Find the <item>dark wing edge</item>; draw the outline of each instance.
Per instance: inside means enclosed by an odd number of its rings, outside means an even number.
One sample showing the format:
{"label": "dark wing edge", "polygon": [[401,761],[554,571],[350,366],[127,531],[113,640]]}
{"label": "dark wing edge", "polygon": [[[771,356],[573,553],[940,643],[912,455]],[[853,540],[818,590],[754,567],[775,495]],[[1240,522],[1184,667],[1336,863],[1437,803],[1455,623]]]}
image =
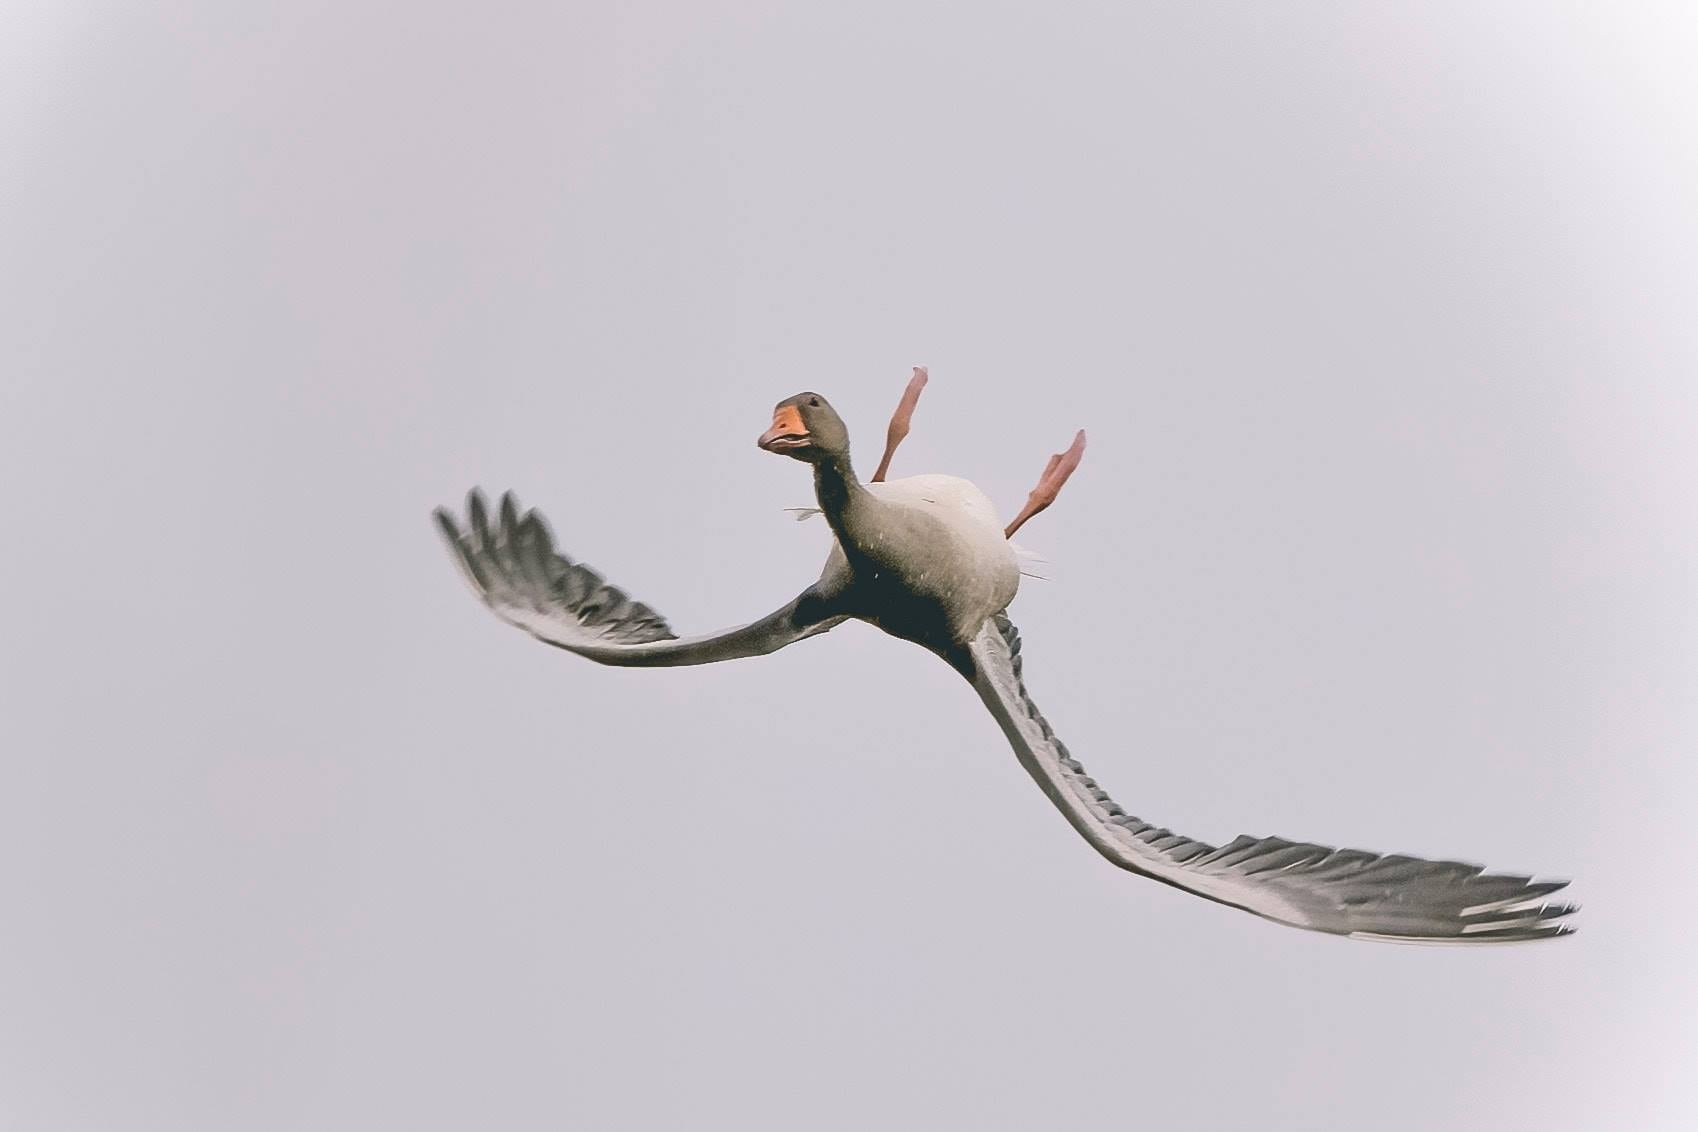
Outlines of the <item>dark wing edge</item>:
{"label": "dark wing edge", "polygon": [[1218,848],[1132,817],[1095,782],[1052,731],[1023,685],[1019,633],[1003,613],[989,621],[970,647],[972,683],[1006,735],[1020,762],[1079,833],[1100,853],[1116,865],[1186,891],[1291,926],[1354,938],[1411,943],[1474,944],[1518,942],[1560,937],[1575,931],[1565,920],[1578,906],[1546,900],[1569,882],[1486,872],[1478,865],[1299,843],[1276,837],[1239,837]]}
{"label": "dark wing edge", "polygon": [[702,664],[767,654],[835,626],[845,619],[814,586],[780,609],[757,621],[713,634],[680,639],[660,614],[607,582],[596,571],[559,553],[544,518],[535,511],[521,511],[513,492],[505,493],[493,518],[481,491],[474,488],[467,497],[465,524],[444,507],[435,509],[434,519],[455,560],[478,596],[498,617],[547,643],[603,664],[621,666],[669,666]]}

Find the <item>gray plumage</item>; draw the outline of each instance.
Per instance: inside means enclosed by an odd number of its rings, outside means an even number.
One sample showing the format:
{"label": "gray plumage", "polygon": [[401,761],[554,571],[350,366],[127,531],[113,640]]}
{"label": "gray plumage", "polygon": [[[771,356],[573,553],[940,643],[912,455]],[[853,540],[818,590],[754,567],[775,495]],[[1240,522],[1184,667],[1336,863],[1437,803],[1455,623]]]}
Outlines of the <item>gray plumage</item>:
{"label": "gray plumage", "polygon": [[493,526],[482,493],[475,490],[468,495],[465,528],[444,508],[434,512],[438,527],[474,590],[499,618],[550,644],[607,665],[650,667],[699,664],[762,655],[829,628],[845,618],[830,616],[807,592],[769,616],[746,625],[691,638],[679,638],[661,615],[607,582],[595,570],[558,552],[544,518],[532,510],[521,514],[514,494],[504,493]]}
{"label": "gray plumage", "polygon": [[1484,872],[1478,865],[1340,849],[1270,837],[1239,836],[1221,848],[1161,828],[1130,815],[1095,782],[1052,731],[1023,684],[1019,634],[1005,614],[997,614],[973,642],[974,686],[1002,727],[1023,766],[1090,845],[1115,865],[1195,894],[1292,926],[1361,938],[1409,942],[1468,943],[1512,942],[1560,936],[1573,930],[1561,919],[1577,909],[1571,905],[1545,900],[1568,882]]}
{"label": "gray plumage", "polygon": [[843,423],[817,393],[782,401],[761,447],[813,463],[817,499],[836,539],[819,581],[767,617],[718,633],[680,639],[660,614],[559,552],[541,515],[521,511],[511,493],[504,495],[493,522],[481,492],[469,494],[464,525],[445,509],[435,512],[439,528],[474,590],[497,616],[546,642],[603,664],[626,666],[692,665],[768,654],[855,617],[938,654],[973,685],[1028,773],[1086,841],[1113,864],[1180,889],[1291,926],[1355,938],[1412,942],[1475,944],[1536,940],[1567,935],[1574,906],[1548,899],[1568,882],[1486,872],[1478,865],[1243,836],[1217,848],[1131,816],[1085,773],[1040,713],[1024,684],[1019,634],[1004,611],[1018,588],[1018,566],[988,499],[965,480],[937,475],[862,485],[852,473]]}

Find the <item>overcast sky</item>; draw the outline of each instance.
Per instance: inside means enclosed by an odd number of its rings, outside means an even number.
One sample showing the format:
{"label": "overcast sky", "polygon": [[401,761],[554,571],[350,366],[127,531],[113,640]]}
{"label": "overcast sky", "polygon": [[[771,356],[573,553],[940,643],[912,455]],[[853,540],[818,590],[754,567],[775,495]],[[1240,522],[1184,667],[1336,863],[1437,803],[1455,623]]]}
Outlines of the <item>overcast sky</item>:
{"label": "overcast sky", "polygon": [[[13,536],[0,563],[0,1128],[47,1130],[1036,1128],[1654,1130],[1698,1127],[1698,993],[1690,829],[1698,798],[1698,496],[1698,19],[1687,4],[800,4],[43,3],[0,11],[0,469]],[[1092,446],[1060,502],[1021,534],[1051,565],[1016,598],[1032,693],[1077,755],[1131,811],[1207,840],[1266,833],[1575,878],[1581,932],[1559,943],[1480,950],[1364,945],[1278,927],[1106,867],[1028,781],[971,690],[932,657],[856,624],[767,659],[664,672],[606,670],[534,643],[479,607],[436,542],[427,511],[479,483],[545,509],[563,546],[692,632],[763,615],[816,576],[829,532],[781,510],[811,501],[806,470],[753,447],[777,399],[815,388],[843,411],[866,471],[912,363],[933,377],[895,471],[967,475],[1009,513],[1078,426]]]}

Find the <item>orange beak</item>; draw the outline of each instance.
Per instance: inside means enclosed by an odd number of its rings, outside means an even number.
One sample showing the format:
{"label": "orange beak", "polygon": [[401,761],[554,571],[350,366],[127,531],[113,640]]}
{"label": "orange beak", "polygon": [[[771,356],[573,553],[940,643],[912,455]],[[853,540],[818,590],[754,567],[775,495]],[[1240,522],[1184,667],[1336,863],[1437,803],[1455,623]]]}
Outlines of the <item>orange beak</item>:
{"label": "orange beak", "polygon": [[763,450],[781,453],[811,446],[811,437],[800,416],[798,409],[793,405],[784,405],[775,410],[772,425],[756,442]]}

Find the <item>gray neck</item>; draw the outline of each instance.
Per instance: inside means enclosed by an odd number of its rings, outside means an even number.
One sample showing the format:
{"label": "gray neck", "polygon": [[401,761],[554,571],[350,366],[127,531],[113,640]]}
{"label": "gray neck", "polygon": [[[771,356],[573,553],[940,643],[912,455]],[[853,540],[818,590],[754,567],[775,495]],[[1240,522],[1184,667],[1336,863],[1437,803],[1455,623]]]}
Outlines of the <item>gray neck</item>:
{"label": "gray neck", "polygon": [[871,514],[877,507],[877,502],[855,476],[847,450],[827,456],[814,464],[816,498],[821,509],[845,549],[862,546],[862,539],[857,536],[865,533]]}

